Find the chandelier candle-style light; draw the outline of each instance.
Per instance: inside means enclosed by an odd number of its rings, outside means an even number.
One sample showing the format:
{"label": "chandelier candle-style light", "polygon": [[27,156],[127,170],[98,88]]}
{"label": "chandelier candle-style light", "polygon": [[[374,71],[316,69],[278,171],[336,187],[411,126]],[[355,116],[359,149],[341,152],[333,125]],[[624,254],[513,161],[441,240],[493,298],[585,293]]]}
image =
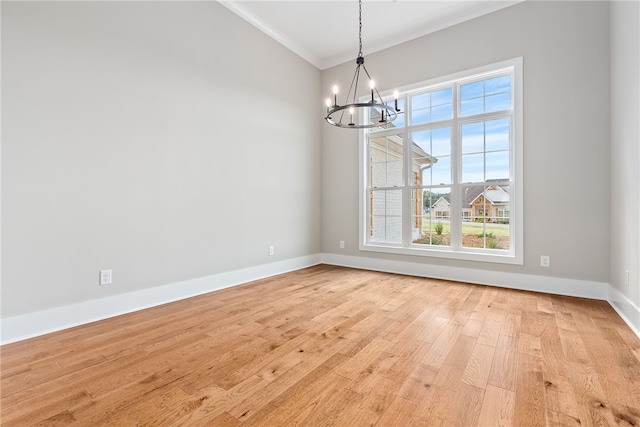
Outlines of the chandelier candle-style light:
{"label": "chandelier candle-style light", "polygon": [[[325,120],[330,124],[338,127],[347,128],[370,128],[382,126],[392,122],[395,120],[400,109],[398,109],[398,91],[394,92],[395,103],[393,107],[384,103],[369,73],[364,65],[364,59],[362,51],[362,0],[359,0],[359,52],[356,61],[357,66],[348,92],[346,98],[346,104],[342,105],[338,105],[338,86],[333,86],[333,101],[328,98],[326,102],[327,108],[327,113]],[[369,80],[369,86],[371,93],[371,99],[366,102],[357,102],[356,98],[358,91],[358,87],[361,68]],[[369,122],[363,124],[363,118],[366,117],[368,112]]]}

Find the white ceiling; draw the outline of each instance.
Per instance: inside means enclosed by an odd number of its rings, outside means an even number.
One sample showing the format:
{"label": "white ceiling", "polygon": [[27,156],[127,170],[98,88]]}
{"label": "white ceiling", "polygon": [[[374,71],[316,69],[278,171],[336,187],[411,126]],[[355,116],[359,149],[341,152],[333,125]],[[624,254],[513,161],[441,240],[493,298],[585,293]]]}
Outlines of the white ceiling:
{"label": "white ceiling", "polygon": [[[356,58],[358,51],[358,2],[354,0],[297,0],[281,1],[263,0],[253,1],[231,0],[217,0],[222,4],[318,68],[324,69]],[[525,0],[486,0],[480,1],[446,0],[366,0],[362,6],[362,19],[363,55],[369,54],[512,5]]]}

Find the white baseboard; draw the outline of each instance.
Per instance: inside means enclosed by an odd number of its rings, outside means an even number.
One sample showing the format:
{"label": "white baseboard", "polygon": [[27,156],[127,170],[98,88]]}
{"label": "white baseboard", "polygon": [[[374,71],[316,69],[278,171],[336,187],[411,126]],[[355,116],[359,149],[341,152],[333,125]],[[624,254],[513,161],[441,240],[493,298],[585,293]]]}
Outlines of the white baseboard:
{"label": "white baseboard", "polygon": [[624,295],[611,285],[610,285],[608,302],[636,335],[640,338],[640,308],[636,305]]}
{"label": "white baseboard", "polygon": [[376,258],[351,256],[323,253],[248,268],[170,284],[153,288],[7,318],[0,320],[0,344],[6,344],[139,310],[234,286],[240,284],[323,263],[328,264],[362,269],[481,284],[523,290],[603,300],[607,300],[636,335],[640,336],[640,309],[617,290],[607,283],[561,278],[436,265],[405,261],[395,261]]}
{"label": "white baseboard", "polygon": [[428,264],[404,261],[396,261],[374,258],[336,255],[324,253],[322,257],[322,263],[357,268],[448,280],[480,284],[515,289],[603,300],[608,300],[608,283],[534,275],[512,273]]}
{"label": "white baseboard", "polygon": [[213,275],[109,297],[7,318],[0,320],[0,344],[7,344],[88,323],[147,308],[230,287],[240,284],[319,264],[321,260],[320,254],[306,256]]}

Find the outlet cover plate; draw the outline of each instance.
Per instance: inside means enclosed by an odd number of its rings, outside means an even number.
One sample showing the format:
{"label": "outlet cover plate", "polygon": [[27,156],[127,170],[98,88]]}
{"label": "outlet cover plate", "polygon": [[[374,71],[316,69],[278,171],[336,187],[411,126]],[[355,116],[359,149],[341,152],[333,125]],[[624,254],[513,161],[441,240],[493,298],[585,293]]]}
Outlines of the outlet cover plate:
{"label": "outlet cover plate", "polygon": [[110,269],[106,270],[100,270],[99,275],[99,285],[101,286],[106,285],[110,285],[112,282],[112,271],[113,270]]}

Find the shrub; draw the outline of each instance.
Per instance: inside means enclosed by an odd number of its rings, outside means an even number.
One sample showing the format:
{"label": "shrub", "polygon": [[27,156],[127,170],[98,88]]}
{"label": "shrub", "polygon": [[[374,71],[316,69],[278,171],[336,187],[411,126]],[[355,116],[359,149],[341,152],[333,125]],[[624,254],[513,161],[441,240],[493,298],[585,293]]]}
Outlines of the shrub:
{"label": "shrub", "polygon": [[486,241],[486,248],[491,249],[502,249],[502,246],[499,241],[492,239]]}
{"label": "shrub", "polygon": [[434,229],[437,235],[441,235],[443,231],[443,224],[440,222],[439,222],[435,224]]}
{"label": "shrub", "polygon": [[486,237],[490,239],[494,239],[495,238],[495,234],[492,232],[482,232],[478,234],[477,235],[477,236],[483,238],[481,237]]}
{"label": "shrub", "polygon": [[445,245],[444,241],[442,236],[432,236],[432,239],[431,244],[434,245]]}

